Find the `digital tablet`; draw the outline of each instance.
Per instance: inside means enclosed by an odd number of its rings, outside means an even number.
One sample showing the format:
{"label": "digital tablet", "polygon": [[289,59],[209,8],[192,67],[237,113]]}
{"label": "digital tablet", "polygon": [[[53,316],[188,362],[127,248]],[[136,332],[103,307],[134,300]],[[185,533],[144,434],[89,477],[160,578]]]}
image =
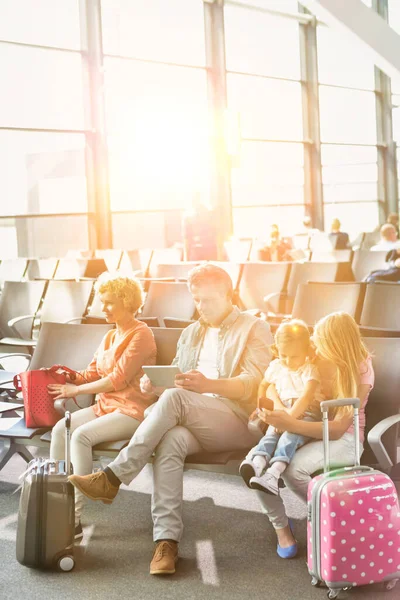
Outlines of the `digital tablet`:
{"label": "digital tablet", "polygon": [[153,386],[170,388],[175,387],[174,379],[177,374],[182,373],[178,367],[169,365],[170,366],[160,366],[142,366],[145,373],[149,378]]}

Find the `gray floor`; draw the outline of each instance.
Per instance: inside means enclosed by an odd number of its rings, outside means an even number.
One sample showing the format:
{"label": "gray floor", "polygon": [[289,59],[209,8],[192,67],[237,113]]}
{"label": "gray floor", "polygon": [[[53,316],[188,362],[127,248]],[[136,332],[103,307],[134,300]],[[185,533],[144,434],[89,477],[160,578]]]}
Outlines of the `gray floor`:
{"label": "gray floor", "polygon": [[[15,559],[15,538],[19,493],[14,493],[17,488],[18,476],[23,470],[25,463],[16,456],[0,474],[0,600],[66,599],[109,600],[122,598],[176,600],[206,599],[236,600],[248,598],[252,600],[281,600],[326,599],[326,589],[312,588],[305,563],[305,510],[290,492],[283,490],[289,513],[295,518],[296,535],[300,544],[299,557],[291,561],[282,560],[276,555],[274,535],[261,511],[256,498],[245,486],[239,477],[192,471],[185,473],[185,535],[180,547],[180,559],[175,576],[161,578],[153,577],[147,573],[153,549],[150,512],[151,466],[147,467],[129,488],[124,487],[111,506],[93,503],[88,504],[84,517],[85,537],[76,550],[77,566],[72,573],[41,572],[22,567]],[[400,582],[397,588],[386,593],[380,584],[341,593],[341,599],[395,600],[399,598]]]}

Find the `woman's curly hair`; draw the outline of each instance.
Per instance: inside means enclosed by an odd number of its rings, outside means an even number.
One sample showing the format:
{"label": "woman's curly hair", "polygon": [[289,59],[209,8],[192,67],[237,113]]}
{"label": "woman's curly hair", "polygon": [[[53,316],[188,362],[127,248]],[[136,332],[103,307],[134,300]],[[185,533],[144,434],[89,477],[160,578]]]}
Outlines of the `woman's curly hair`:
{"label": "woman's curly hair", "polygon": [[113,294],[122,300],[125,308],[133,314],[136,314],[137,312],[143,304],[143,290],[140,282],[132,277],[125,276],[120,273],[115,273],[103,272],[98,278],[95,284],[95,290],[97,294],[109,293]]}

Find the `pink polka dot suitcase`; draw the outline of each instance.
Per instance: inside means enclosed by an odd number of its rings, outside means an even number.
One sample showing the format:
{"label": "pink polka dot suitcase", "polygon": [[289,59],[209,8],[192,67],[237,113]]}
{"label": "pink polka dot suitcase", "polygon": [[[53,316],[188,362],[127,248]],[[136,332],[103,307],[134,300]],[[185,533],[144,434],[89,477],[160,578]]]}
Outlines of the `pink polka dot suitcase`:
{"label": "pink polka dot suitcase", "polygon": [[358,406],[354,400],[321,402],[322,410],[339,404],[354,404],[356,441],[355,466],[329,470],[328,423],[328,412],[324,411],[324,428],[325,472],[311,480],[308,491],[308,525],[307,534],[308,556],[308,568],[311,575],[313,586],[323,582],[328,586],[328,598],[336,598],[341,590],[361,585],[385,582],[387,589],[391,589],[400,577],[400,512],[398,496],[394,484],[388,475],[368,467],[359,466],[359,447]]}

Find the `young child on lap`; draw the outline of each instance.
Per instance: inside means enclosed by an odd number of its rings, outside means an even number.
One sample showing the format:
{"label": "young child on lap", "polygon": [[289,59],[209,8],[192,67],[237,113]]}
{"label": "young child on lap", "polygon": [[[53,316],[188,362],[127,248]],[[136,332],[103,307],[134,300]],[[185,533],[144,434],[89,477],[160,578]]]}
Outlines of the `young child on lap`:
{"label": "young child on lap", "polygon": [[[269,387],[273,387],[268,394],[274,396],[274,409],[284,410],[297,419],[316,421],[320,419],[319,403],[322,399],[319,371],[311,361],[313,354],[308,327],[303,321],[294,319],[279,326],[275,335],[275,344],[271,349],[278,358],[271,362],[260,385],[258,393],[260,399],[264,398]],[[310,438],[287,432],[278,432],[270,425],[265,435],[240,465],[240,473],[247,485],[251,488],[277,495],[279,494],[279,479],[291,461],[297,449],[308,442]]]}

